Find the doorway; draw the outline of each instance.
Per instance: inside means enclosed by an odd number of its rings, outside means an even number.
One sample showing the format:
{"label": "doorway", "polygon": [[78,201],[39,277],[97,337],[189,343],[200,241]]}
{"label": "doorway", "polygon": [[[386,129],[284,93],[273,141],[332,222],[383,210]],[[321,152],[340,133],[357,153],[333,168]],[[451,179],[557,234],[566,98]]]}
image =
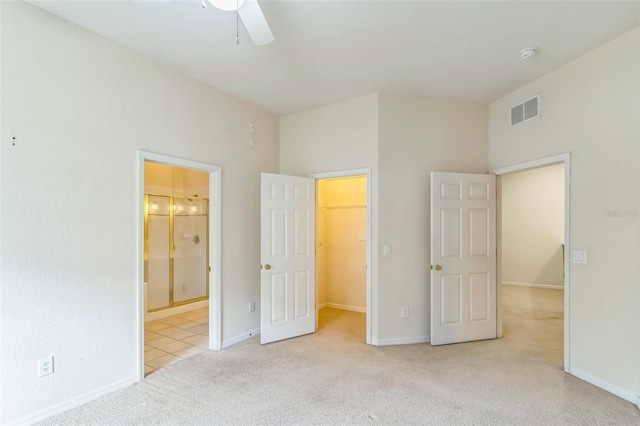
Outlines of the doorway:
{"label": "doorway", "polygon": [[501,281],[503,312],[503,338],[510,344],[515,345],[543,362],[559,367],[563,364],[564,267],[564,163],[506,174],[501,177],[501,204],[502,246]]}
{"label": "doorway", "polygon": [[[310,176],[318,180],[348,178],[359,177],[364,179],[365,192],[364,202],[360,201],[355,201],[354,205],[367,206],[364,208],[358,207],[364,210],[366,228],[364,237],[364,241],[359,240],[363,237],[361,232],[357,233],[358,244],[364,243],[366,253],[365,276],[365,312],[364,310],[366,336],[365,340],[366,344],[378,344],[377,332],[374,332],[374,323],[377,327],[377,317],[376,304],[377,300],[374,296],[374,292],[375,285],[372,278],[372,271],[377,271],[377,256],[374,252],[373,248],[377,243],[377,234],[374,234],[374,230],[373,223],[378,223],[372,196],[373,193],[372,188],[373,183],[372,176],[372,172],[370,168],[357,169],[331,172],[318,173]],[[317,304],[316,311],[316,328],[319,323],[318,318],[319,304]],[[316,294],[316,299],[318,302],[320,295]],[[316,293],[318,288],[316,285]]]}
{"label": "doorway", "polygon": [[[515,309],[522,313],[523,306],[517,307],[517,298],[528,312],[523,314],[535,319],[528,324],[536,324],[535,315],[541,316],[550,335],[561,335],[561,342],[556,342],[562,349],[562,354],[552,354],[550,359],[561,360],[565,373],[570,371],[570,325],[569,321],[570,279],[569,261],[570,253],[570,154],[567,153],[497,169],[493,173],[498,177],[497,182],[498,195],[497,200],[497,283],[497,336],[503,338],[504,332],[509,330],[505,325],[512,313],[504,302],[505,297],[516,303]],[[544,231],[557,236],[545,240],[543,255],[518,255],[512,252],[506,253],[510,245],[517,244],[517,232],[515,242],[508,240],[514,235],[504,237],[503,232],[513,225],[508,222],[514,218],[504,217],[511,207],[503,205],[514,201],[517,207],[526,205],[522,201],[522,196],[517,193],[523,187],[507,188],[508,193],[504,194],[503,184],[513,183],[510,175],[516,176],[515,184],[524,177],[537,177],[528,183],[534,187],[542,183],[543,179],[554,185],[554,198],[560,198],[555,205],[554,221],[559,222],[553,231]],[[515,217],[515,226],[525,226],[517,216],[530,216],[540,224],[543,211],[520,212]],[[510,280],[514,273],[520,273],[523,281]],[[545,195],[543,190],[540,196],[545,204],[550,194]],[[534,257],[537,257],[537,267],[530,267]],[[519,172],[532,172],[528,175],[517,175]],[[511,191],[511,200],[505,200],[504,196],[509,196]],[[561,241],[557,235],[559,231],[562,235]],[[540,290],[557,293],[541,293]],[[515,292],[526,293],[519,296]],[[562,218],[558,217],[560,208]],[[558,280],[561,272],[562,279]]]}
{"label": "doorway", "polygon": [[139,263],[138,286],[139,380],[159,368],[192,355],[202,350],[220,348],[220,194],[220,167],[157,154],[139,151],[138,198],[138,220],[139,232],[138,249]]}
{"label": "doorway", "polygon": [[145,376],[165,366],[196,354],[208,347],[209,323],[209,264],[208,260],[209,244],[208,219],[209,213],[209,174],[203,171],[145,161],[144,166],[144,210],[145,238],[144,257],[145,261],[144,276],[145,333],[144,338],[145,351],[144,358]]}
{"label": "doorway", "polygon": [[317,331],[326,334],[337,333],[350,340],[366,342],[367,234],[367,176],[351,176],[347,177],[317,179],[316,272],[318,317],[317,322]]}

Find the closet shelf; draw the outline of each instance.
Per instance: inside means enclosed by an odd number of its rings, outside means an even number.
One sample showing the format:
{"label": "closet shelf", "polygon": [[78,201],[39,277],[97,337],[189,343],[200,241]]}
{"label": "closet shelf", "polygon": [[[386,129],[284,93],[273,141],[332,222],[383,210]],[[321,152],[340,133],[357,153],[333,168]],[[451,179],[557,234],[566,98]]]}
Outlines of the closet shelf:
{"label": "closet shelf", "polygon": [[346,205],[342,206],[326,206],[318,207],[319,209],[324,210],[343,209],[350,209],[365,208],[368,206],[364,205]]}

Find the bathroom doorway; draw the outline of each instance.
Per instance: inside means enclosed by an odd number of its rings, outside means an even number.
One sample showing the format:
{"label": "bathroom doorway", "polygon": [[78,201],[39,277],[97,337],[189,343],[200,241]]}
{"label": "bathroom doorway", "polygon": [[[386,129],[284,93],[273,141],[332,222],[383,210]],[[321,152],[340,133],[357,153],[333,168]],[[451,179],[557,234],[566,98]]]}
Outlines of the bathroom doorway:
{"label": "bathroom doorway", "polygon": [[140,180],[139,195],[141,200],[140,219],[141,243],[139,248],[141,256],[140,292],[140,379],[162,368],[207,349],[219,349],[220,345],[220,171],[219,167],[140,151]]}

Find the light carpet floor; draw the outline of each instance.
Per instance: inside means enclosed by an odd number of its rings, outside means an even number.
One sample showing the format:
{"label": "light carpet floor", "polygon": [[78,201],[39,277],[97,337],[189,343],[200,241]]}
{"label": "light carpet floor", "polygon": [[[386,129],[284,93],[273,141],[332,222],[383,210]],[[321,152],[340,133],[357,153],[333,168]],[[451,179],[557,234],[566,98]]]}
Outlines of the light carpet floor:
{"label": "light carpet floor", "polygon": [[[45,421],[44,425],[328,425],[336,424],[441,425],[640,425],[640,412],[635,406],[563,372],[557,364],[557,353],[548,358],[530,350],[531,346],[520,347],[507,337],[502,339],[436,347],[425,344],[379,347],[365,345],[363,331],[364,315],[329,309],[323,309],[320,330],[315,334],[262,346],[258,336],[218,352],[206,351],[153,373],[142,382]],[[518,309],[513,313],[505,312],[505,318],[545,322],[555,319]]]}

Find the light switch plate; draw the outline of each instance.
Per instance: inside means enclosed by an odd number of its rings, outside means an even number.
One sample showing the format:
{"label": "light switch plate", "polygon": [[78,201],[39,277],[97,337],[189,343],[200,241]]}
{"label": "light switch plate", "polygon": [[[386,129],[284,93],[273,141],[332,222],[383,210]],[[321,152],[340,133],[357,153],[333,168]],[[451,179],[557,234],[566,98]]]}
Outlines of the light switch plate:
{"label": "light switch plate", "polygon": [[390,256],[391,254],[391,246],[387,244],[386,244],[384,245],[383,246],[383,256]]}
{"label": "light switch plate", "polygon": [[573,251],[572,262],[575,264],[587,264],[587,257],[588,259],[587,251],[575,250]]}

